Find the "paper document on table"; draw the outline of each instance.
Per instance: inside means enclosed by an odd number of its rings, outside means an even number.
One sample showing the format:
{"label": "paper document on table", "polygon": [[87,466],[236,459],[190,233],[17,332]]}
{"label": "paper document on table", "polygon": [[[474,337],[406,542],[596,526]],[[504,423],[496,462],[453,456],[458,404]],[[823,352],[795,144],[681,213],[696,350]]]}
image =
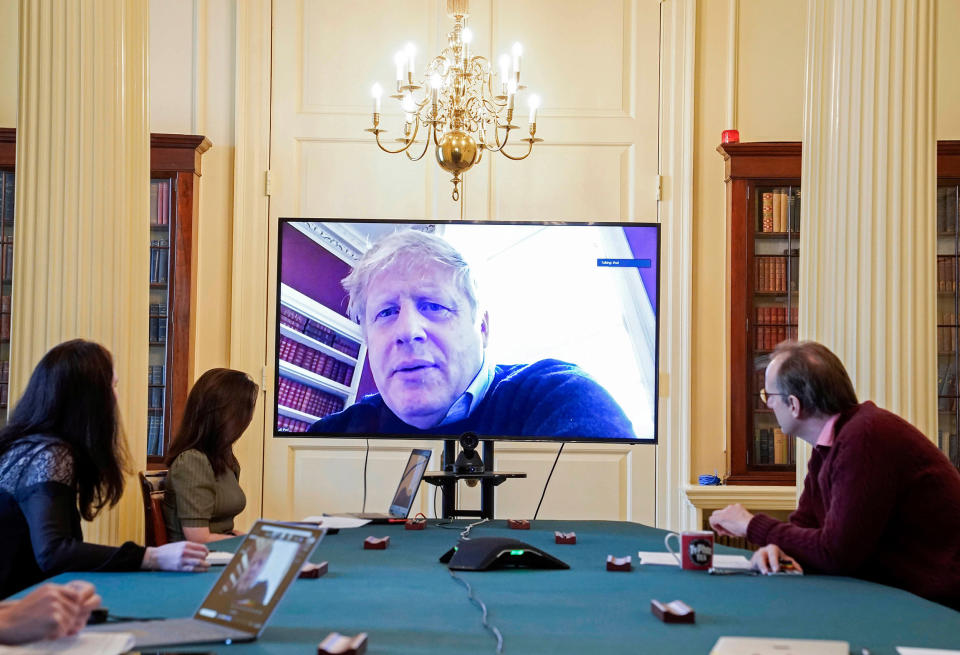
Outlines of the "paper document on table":
{"label": "paper document on table", "polygon": [[365,519],[343,516],[310,516],[303,519],[302,522],[307,523],[316,523],[320,528],[335,529],[341,529],[358,528],[370,523],[370,519]]}
{"label": "paper document on table", "polygon": [[[718,568],[744,570],[749,570],[752,568],[749,560],[745,557],[741,555],[725,555],[717,554],[713,556],[713,566]],[[668,552],[657,552],[639,551],[638,555],[641,564],[665,565],[678,566],[678,562],[675,556]]]}
{"label": "paper document on table", "polygon": [[899,655],[960,655],[960,650],[946,649],[936,649],[917,647],[906,647],[898,646],[896,649]]}
{"label": "paper document on table", "polygon": [[714,554],[713,559],[713,566],[717,568],[744,570],[749,570],[753,568],[750,561],[744,555],[736,555]]}
{"label": "paper document on table", "polygon": [[205,559],[208,566],[224,566],[232,560],[235,553],[218,551],[210,551]]}
{"label": "paper document on table", "polygon": [[641,564],[667,565],[680,566],[675,556],[668,552],[657,552],[639,551],[638,556]]}
{"label": "paper document on table", "polygon": [[0,646],[0,655],[117,655],[131,650],[135,644],[135,639],[133,634],[126,632],[107,633],[81,632],[79,635],[53,640],[47,640],[17,647]]}

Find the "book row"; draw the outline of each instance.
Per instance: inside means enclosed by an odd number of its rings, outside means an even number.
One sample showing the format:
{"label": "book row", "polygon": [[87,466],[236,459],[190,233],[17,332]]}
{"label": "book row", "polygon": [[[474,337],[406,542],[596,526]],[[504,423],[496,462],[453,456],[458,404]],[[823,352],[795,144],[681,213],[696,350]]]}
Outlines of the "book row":
{"label": "book row", "polygon": [[337,396],[281,376],[278,384],[277,400],[279,405],[300,411],[313,416],[322,417],[343,410],[344,400]]}
{"label": "book row", "polygon": [[13,243],[9,242],[5,242],[2,246],[2,257],[3,261],[2,268],[4,280],[12,280],[13,258]]}
{"label": "book row", "polygon": [[940,431],[938,436],[939,440],[939,448],[948,458],[952,462],[954,466],[960,468],[960,440],[957,433],[952,433],[948,431]]}
{"label": "book row", "polygon": [[281,305],[280,314],[280,323],[289,327],[352,357],[358,358],[360,350],[360,343],[336,332],[331,328],[305,316],[288,307]]}
{"label": "book row", "polygon": [[8,400],[8,383],[4,382],[0,384],[0,407],[6,407]]}
{"label": "book row", "polygon": [[14,218],[15,172],[0,172],[0,216],[4,222],[12,222]]}
{"label": "book row", "polygon": [[153,385],[161,385],[165,384],[165,365],[148,365],[148,384]]}
{"label": "book row", "polygon": [[169,224],[170,210],[170,180],[151,180],[150,189],[150,224],[153,226],[161,226]]}
{"label": "book row", "polygon": [[955,361],[938,363],[938,410],[943,412],[956,410],[957,406],[957,395],[958,391],[957,382],[957,369]]}
{"label": "book row", "polygon": [[785,340],[797,340],[798,332],[797,326],[793,325],[774,325],[772,326],[758,326],[755,331],[756,341],[756,350],[761,351],[769,351],[776,347],[776,345]]}
{"label": "book row", "polygon": [[795,465],[795,445],[794,438],[784,434],[778,426],[771,428],[761,428],[757,429],[754,436],[753,455],[753,462],[759,465]]}
{"label": "book row", "polygon": [[5,360],[0,362],[0,382],[5,383],[9,382],[9,361]]}
{"label": "book row", "polygon": [[956,233],[958,228],[958,190],[958,186],[954,185],[952,186],[938,186],[937,191],[937,231],[940,233]]}
{"label": "book row", "polygon": [[154,409],[148,411],[147,449],[148,454],[153,455],[159,455],[163,453],[161,449],[163,430],[163,415],[162,410]]}
{"label": "book row", "polygon": [[799,232],[800,220],[800,189],[792,187],[780,187],[760,191],[760,206],[758,231],[767,233],[774,232]]}
{"label": "book row", "polygon": [[948,354],[957,352],[957,343],[958,331],[956,327],[937,327],[937,342],[939,354]]}
{"label": "book row", "polygon": [[305,422],[285,416],[279,415],[277,418],[277,431],[282,432],[295,432],[299,433],[304,432],[309,428],[309,424]]}
{"label": "book row", "polygon": [[169,244],[168,240],[152,240],[150,254],[150,284],[163,284],[167,283],[169,275]]}
{"label": "book row", "polygon": [[164,388],[160,387],[148,387],[148,409],[162,409],[164,405]]}
{"label": "book row", "polygon": [[0,340],[6,340],[10,338],[11,303],[11,296],[7,295],[0,296]]}
{"label": "book row", "polygon": [[285,336],[281,336],[278,353],[280,359],[296,366],[303,368],[319,375],[347,386],[351,384],[354,370],[354,366],[318,351]]}
{"label": "book row", "polygon": [[756,292],[786,292],[788,289],[795,292],[798,288],[798,276],[799,250],[789,251],[785,250],[783,256],[775,255],[757,255],[756,260]]}
{"label": "book row", "polygon": [[156,344],[165,343],[167,335],[167,324],[166,307],[161,305],[163,313],[153,314],[153,305],[151,305],[151,314],[149,320],[149,341]]}
{"label": "book row", "polygon": [[946,292],[951,293],[957,291],[957,268],[958,262],[956,257],[950,256],[938,256],[937,261],[937,288],[938,292]]}

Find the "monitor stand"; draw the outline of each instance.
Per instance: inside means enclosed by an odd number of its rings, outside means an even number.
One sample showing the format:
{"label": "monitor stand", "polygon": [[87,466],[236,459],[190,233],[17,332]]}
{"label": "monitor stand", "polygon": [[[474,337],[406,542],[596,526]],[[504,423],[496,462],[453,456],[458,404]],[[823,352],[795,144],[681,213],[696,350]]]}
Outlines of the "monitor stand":
{"label": "monitor stand", "polygon": [[[429,472],[424,475],[424,480],[441,488],[442,494],[442,518],[475,517],[486,519],[494,519],[494,487],[500,485],[508,478],[525,478],[527,473],[517,472],[496,472],[488,469],[492,468],[494,459],[494,443],[490,440],[483,440],[482,444],[483,456],[481,461],[475,450],[480,439],[473,433],[464,433],[460,438],[462,449],[460,455],[456,456],[456,441],[452,439],[445,440],[443,458],[444,472]],[[455,499],[456,484],[460,480],[470,480],[479,481],[481,485],[481,510],[457,509]]]}

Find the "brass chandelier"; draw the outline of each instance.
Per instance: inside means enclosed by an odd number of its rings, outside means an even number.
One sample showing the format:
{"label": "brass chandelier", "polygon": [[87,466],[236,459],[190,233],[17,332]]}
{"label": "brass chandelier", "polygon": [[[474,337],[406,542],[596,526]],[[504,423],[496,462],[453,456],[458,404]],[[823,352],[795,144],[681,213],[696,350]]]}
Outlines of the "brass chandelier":
{"label": "brass chandelier", "polygon": [[[527,87],[520,84],[521,44],[513,44],[512,55],[500,55],[498,71],[485,56],[471,56],[472,31],[465,24],[469,16],[468,0],[447,0],[447,15],[454,19],[453,30],[449,33],[447,46],[426,65],[423,80],[415,81],[415,48],[412,43],[395,55],[396,73],[396,93],[389,96],[399,101],[404,114],[403,136],[396,139],[400,146],[394,150],[384,147],[380,135],[387,131],[379,127],[383,89],[378,83],[373,86],[373,127],[366,130],[373,133],[381,150],[391,154],[405,153],[410,160],[419,161],[433,142],[439,166],[453,175],[453,201],[460,200],[461,175],[481,160],[484,151],[499,152],[510,160],[521,160],[529,156],[535,143],[543,141],[536,137],[536,115],[541,101],[537,95],[529,95],[529,138],[519,140],[527,144],[526,153],[514,156],[506,150],[512,131],[519,128],[513,124],[516,95]],[[422,128],[426,131],[422,149],[417,155],[412,148]]]}

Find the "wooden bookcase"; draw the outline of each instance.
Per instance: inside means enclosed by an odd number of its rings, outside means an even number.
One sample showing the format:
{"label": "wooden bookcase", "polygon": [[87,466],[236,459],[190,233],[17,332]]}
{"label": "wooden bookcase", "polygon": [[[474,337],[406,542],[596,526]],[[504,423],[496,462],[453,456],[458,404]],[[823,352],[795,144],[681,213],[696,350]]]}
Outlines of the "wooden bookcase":
{"label": "wooden bookcase", "polygon": [[769,351],[780,341],[797,336],[798,265],[799,257],[801,148],[799,143],[766,142],[725,144],[718,148],[725,161],[726,209],[730,239],[730,328],[730,449],[731,465],[727,484],[778,485],[795,485],[795,440],[782,434],[772,413],[760,399],[764,368]]}
{"label": "wooden bookcase", "polygon": [[[717,148],[725,161],[726,207],[730,237],[731,319],[730,372],[731,385],[730,430],[730,473],[727,484],[795,485],[794,445],[791,439],[774,435],[774,458],[763,452],[761,431],[773,429],[777,422],[759,399],[767,353],[779,340],[796,337],[797,274],[799,257],[801,145],[793,141],[724,144]],[[940,141],[937,147],[937,240],[938,446],[960,470],[960,322],[960,141]],[[785,188],[788,197],[788,228],[764,232],[764,193]],[[776,460],[785,445],[788,455],[786,462]],[[770,307],[782,310],[777,314],[763,314]],[[772,285],[768,276],[771,261],[774,269]]]}
{"label": "wooden bookcase", "polygon": [[[205,137],[195,135],[151,134],[151,213],[150,220],[151,260],[149,268],[150,302],[150,368],[148,374],[148,416],[143,425],[148,435],[148,464],[153,467],[161,467],[163,451],[169,442],[171,428],[181,416],[188,391],[193,229],[198,217],[199,206],[194,199],[201,172],[201,156],[212,145]],[[0,332],[0,416],[6,420],[6,372],[9,366],[9,331],[4,332],[4,326],[9,324],[9,300],[12,289],[10,276],[13,244],[12,203],[9,221],[4,213],[0,213]],[[4,128],[0,133],[0,182],[14,175],[16,130]],[[126,430],[140,429],[141,422],[128,417]],[[164,189],[165,199],[162,207],[158,200],[160,189]],[[151,434],[150,421],[160,428]],[[162,251],[165,256],[154,261],[155,254]],[[163,220],[159,220],[158,207],[162,208]],[[165,241],[165,246],[154,242]]]}
{"label": "wooden bookcase", "polygon": [[960,426],[960,392],[958,388],[958,372],[960,368],[960,287],[960,196],[960,141],[940,141],[937,151],[937,311],[938,425],[937,444],[959,470],[960,468],[960,442],[957,437]]}
{"label": "wooden bookcase", "polygon": [[282,283],[280,289],[280,311],[277,344],[279,381],[277,395],[276,432],[304,432],[316,420],[352,404],[356,398],[366,354],[366,346],[362,339],[359,326],[310,297]]}

